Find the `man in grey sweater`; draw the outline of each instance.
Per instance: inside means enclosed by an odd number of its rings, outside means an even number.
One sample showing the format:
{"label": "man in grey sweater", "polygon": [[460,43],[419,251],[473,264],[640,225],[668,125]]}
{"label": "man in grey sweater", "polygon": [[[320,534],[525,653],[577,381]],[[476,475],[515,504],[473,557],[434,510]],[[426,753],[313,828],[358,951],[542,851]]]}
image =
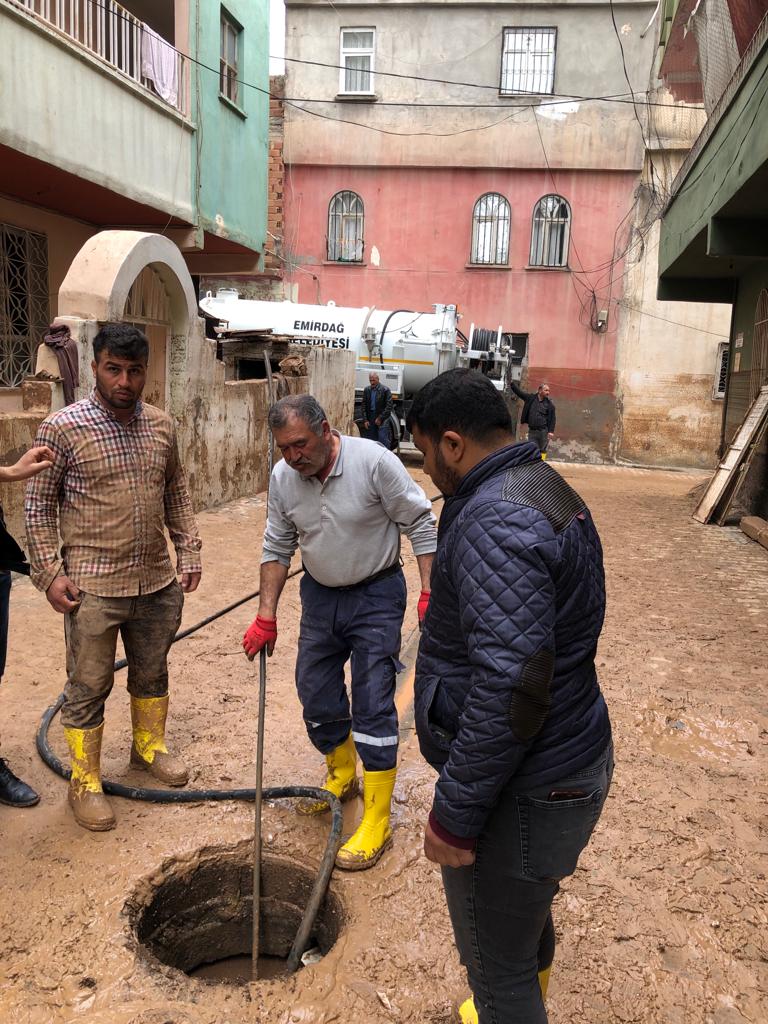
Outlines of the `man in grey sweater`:
{"label": "man in grey sweater", "polygon": [[[282,456],[272,473],[262,556],[259,613],[244,637],[243,646],[250,659],[265,647],[271,655],[277,638],[277,606],[296,547],[300,549],[305,572],[301,582],[302,615],[296,671],[297,688],[310,741],[326,756],[327,776],[323,786],[344,801],[358,793],[356,765],[358,752],[363,764],[364,815],[360,826],[339,852],[336,866],[353,871],[373,866],[391,842],[390,810],[396,772],[399,721],[393,698],[407,592],[400,564],[400,535],[405,532],[416,555],[422,587],[417,610],[421,623],[429,600],[430,572],[437,539],[431,504],[395,456],[373,440],[343,436],[331,428],[323,409],[311,395],[283,397],[269,412],[269,425]],[[326,802],[307,802],[298,809],[311,815],[328,809]],[[344,665],[351,657],[351,707],[345,684]]]}

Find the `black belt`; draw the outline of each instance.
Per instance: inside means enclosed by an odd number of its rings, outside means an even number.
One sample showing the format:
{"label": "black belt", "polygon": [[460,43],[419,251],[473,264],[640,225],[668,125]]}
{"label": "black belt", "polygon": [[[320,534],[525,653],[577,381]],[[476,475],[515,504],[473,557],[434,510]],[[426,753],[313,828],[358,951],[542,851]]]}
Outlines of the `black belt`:
{"label": "black belt", "polygon": [[[334,587],[326,587],[330,589],[337,591],[349,591],[363,587],[395,575],[401,571],[402,561],[399,557],[397,561],[388,567],[358,582],[344,586]],[[305,573],[317,583],[321,586],[326,586],[313,579],[315,578],[304,568]]]}

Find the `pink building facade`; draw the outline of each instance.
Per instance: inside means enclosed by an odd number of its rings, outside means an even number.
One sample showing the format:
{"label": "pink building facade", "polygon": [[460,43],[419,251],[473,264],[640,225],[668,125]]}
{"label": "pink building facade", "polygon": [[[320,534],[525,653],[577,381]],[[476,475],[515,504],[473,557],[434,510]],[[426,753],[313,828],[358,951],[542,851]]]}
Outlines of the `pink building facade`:
{"label": "pink building facade", "polygon": [[711,465],[720,412],[712,391],[720,324],[689,309],[677,318],[655,300],[646,283],[655,279],[656,222],[671,177],[698,130],[698,111],[678,111],[670,97],[653,108],[658,30],[656,0],[489,1],[480,7],[469,0],[357,0],[340,6],[321,0],[286,0],[285,223],[282,252],[292,296],[301,302],[429,311],[434,303],[456,304],[465,335],[472,325],[512,334],[525,348],[523,387],[549,382],[557,408],[556,457],[598,461],[623,457],[648,464]]}
{"label": "pink building facade", "polygon": [[[592,170],[555,173],[554,182],[546,170],[489,170],[470,168],[372,168],[336,167],[293,167],[286,199],[286,225],[295,225],[293,248],[302,255],[302,271],[293,275],[301,302],[398,309],[429,310],[434,302],[455,302],[462,317],[461,328],[468,335],[471,323],[528,337],[528,380],[549,380],[558,399],[559,437],[607,452],[616,419],[616,372],[617,300],[622,294],[623,261],[614,262],[614,232],[632,206],[637,173]],[[554,191],[568,202],[571,214],[566,267],[560,268],[531,267],[532,218],[537,202]],[[473,214],[477,201],[489,192],[507,198],[510,208],[508,261],[502,265],[472,264]],[[350,263],[328,260],[329,204],[342,190],[356,193],[363,205],[362,261]],[[605,328],[596,332],[591,325],[602,310],[608,313]]]}

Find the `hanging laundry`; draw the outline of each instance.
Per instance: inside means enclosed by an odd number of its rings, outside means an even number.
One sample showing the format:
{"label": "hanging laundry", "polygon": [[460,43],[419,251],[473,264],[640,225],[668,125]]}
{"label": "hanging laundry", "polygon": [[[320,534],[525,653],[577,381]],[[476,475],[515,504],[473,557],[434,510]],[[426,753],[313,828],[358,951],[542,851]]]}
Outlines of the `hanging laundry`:
{"label": "hanging laundry", "polygon": [[179,90],[177,53],[174,47],[147,25],[143,25],[141,43],[142,67],[142,75],[152,83],[159,96],[172,106],[177,107]]}

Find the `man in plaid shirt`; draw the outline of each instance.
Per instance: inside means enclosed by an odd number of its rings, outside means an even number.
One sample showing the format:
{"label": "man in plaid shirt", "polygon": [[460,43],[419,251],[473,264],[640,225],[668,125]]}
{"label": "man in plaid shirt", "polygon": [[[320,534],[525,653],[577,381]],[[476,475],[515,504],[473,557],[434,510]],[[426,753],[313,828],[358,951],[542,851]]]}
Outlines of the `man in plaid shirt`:
{"label": "man in plaid shirt", "polygon": [[[149,345],[145,335],[129,324],[105,324],[93,340],[95,387],[90,396],[49,416],[40,426],[36,445],[46,445],[55,454],[51,470],[29,482],[25,509],[32,582],[64,616],[68,675],[61,715],[73,763],[68,798],[77,822],[85,828],[101,832],[115,826],[115,817],[101,786],[100,761],[105,702],[112,688],[117,637],[120,632],[126,653],[133,732],[131,763],[169,785],[184,786],[188,780],[187,768],[167,750],[164,738],[168,703],[167,653],[181,620],[183,594],[196,590],[201,577],[201,543],[179,457],[173,423],[166,413],[139,400],[146,380]],[[164,525],[178,554],[176,572],[169,557]]]}

